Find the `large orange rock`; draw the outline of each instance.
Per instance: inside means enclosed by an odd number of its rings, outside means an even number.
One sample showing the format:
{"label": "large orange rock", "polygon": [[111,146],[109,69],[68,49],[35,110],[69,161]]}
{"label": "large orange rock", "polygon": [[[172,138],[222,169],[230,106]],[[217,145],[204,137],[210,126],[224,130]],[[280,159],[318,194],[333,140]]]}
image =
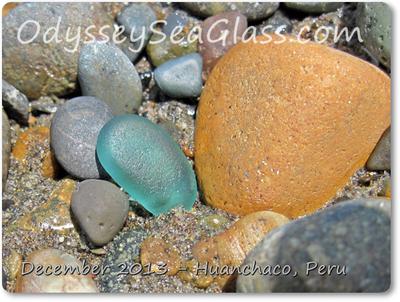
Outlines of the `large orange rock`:
{"label": "large orange rock", "polygon": [[[390,124],[390,80],[388,76],[370,64],[343,52],[313,43],[286,42],[279,44],[273,42],[265,44],[248,42],[236,45],[218,62],[204,88],[197,112],[195,139],[195,165],[201,191],[207,203],[232,213],[243,214],[263,210],[269,210],[280,213],[292,218],[313,212],[322,206],[334,196],[338,189],[342,188],[357,169],[363,166],[384,131]],[[257,42],[265,41],[258,37]]]}

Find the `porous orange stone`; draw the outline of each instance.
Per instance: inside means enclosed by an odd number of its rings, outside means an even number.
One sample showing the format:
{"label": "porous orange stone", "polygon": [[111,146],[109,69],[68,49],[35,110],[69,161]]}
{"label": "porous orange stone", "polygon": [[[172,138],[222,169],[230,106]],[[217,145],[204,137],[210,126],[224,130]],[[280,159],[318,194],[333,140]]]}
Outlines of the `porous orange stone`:
{"label": "porous orange stone", "polygon": [[[249,252],[263,239],[266,234],[275,228],[283,225],[289,222],[288,218],[280,214],[268,211],[261,211],[247,215],[240,219],[227,230],[213,237],[198,242],[193,246],[192,254],[202,268],[206,264],[209,266],[219,267],[221,270],[223,266],[233,268],[241,264]],[[223,288],[231,285],[232,281],[237,275],[221,274],[214,276],[219,286]]]}
{"label": "porous orange stone", "polygon": [[15,159],[23,163],[27,161],[29,151],[33,144],[44,144],[49,141],[50,131],[48,127],[40,126],[29,128],[25,131],[20,134],[13,149],[12,153]]}
{"label": "porous orange stone", "polygon": [[197,113],[195,137],[195,165],[200,188],[207,203],[215,207],[240,215],[262,210],[270,210],[292,218],[314,212],[332,198],[338,190],[344,186],[352,174],[365,163],[385,129],[390,125],[390,78],[374,66],[353,56],[326,46],[310,43],[304,44],[289,41],[279,44],[274,42],[281,39],[274,35],[273,42],[261,44],[266,38],[257,37],[258,43],[241,43],[235,46],[218,62],[207,81],[201,97]]}

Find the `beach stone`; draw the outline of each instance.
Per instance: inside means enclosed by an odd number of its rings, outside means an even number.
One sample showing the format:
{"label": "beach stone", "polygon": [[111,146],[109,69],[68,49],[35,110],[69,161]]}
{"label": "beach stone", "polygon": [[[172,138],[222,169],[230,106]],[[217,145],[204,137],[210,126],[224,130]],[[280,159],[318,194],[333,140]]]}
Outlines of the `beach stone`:
{"label": "beach stone", "polygon": [[154,74],[155,81],[162,92],[171,97],[178,98],[192,98],[200,95],[202,88],[202,58],[199,54],[195,53],[177,58],[166,62],[155,69]]}
{"label": "beach stone", "polygon": [[169,15],[168,16],[165,21],[166,22],[163,27],[163,31],[167,36],[171,36],[172,33],[178,32],[178,29],[175,28],[180,27],[184,28],[187,23],[188,23],[188,19],[187,18],[176,13],[173,13]]}
{"label": "beach stone", "polygon": [[105,176],[98,164],[95,151],[97,138],[100,130],[113,115],[108,105],[94,97],[78,97],[70,100],[63,104],[57,111],[52,120],[50,132],[51,145],[55,153],[57,160],[66,171],[73,176],[83,179],[92,178],[98,178]]}
{"label": "beach stone", "polygon": [[369,51],[371,55],[378,59],[383,65],[390,68],[391,62],[392,27],[392,13],[388,4],[381,2],[374,3],[358,3],[356,14],[356,24],[360,29],[361,36],[364,41],[364,44]]}
{"label": "beach stone", "polygon": [[71,209],[81,228],[93,244],[100,246],[105,244],[112,240],[115,235],[120,231],[127,217],[129,205],[128,196],[112,183],[102,180],[94,180],[90,179],[82,182],[77,186],[77,190],[72,194],[72,200]]}
{"label": "beach stone", "polygon": [[339,8],[343,5],[343,2],[283,2],[283,3],[286,7],[307,13],[314,14],[325,13],[337,10]]}
{"label": "beach stone", "polygon": [[151,7],[144,3],[131,3],[130,5],[123,8],[117,17],[117,21],[119,25],[124,26],[125,30],[125,34],[130,38],[132,43],[136,39],[144,37],[144,41],[147,42],[151,34],[150,25],[158,20],[155,13],[151,8]]}
{"label": "beach stone", "polygon": [[[243,263],[242,268],[247,265],[251,265],[255,262],[261,267],[280,265],[289,265],[293,269],[289,275],[262,275],[258,274],[238,277],[237,292],[253,293],[270,292],[383,292],[389,289],[391,281],[391,218],[391,203],[383,199],[360,199],[358,200],[346,201],[319,212],[313,215],[296,220],[272,231],[252,250]],[[329,265],[340,265],[339,271],[335,267],[330,275],[326,272]],[[325,274],[319,274],[318,270],[322,265],[326,265]],[[315,263],[319,265],[317,269],[311,270]],[[341,274],[345,266],[346,275]],[[307,262],[309,270],[307,274]],[[297,276],[293,277],[295,271]]]}
{"label": "beach stone", "polygon": [[[221,267],[226,266],[234,267],[235,266],[240,266],[246,256],[263,238],[271,230],[289,222],[289,220],[283,215],[268,211],[260,211],[245,216],[240,219],[229,228],[213,237],[201,240],[194,245],[192,251],[194,258],[202,265],[208,264]],[[226,274],[214,276],[218,285],[223,289],[227,290],[236,279],[237,275]]]}
{"label": "beach stone", "polygon": [[[90,274],[88,275],[80,274],[76,272],[57,275],[55,274],[42,274],[40,275],[33,272],[30,274],[24,275],[20,274],[17,279],[16,292],[23,293],[94,293],[98,292],[95,281],[92,278]],[[25,262],[31,263],[36,266],[41,265],[45,267],[52,266],[54,271],[57,265],[62,267],[60,271],[63,272],[63,266],[68,266],[72,268],[78,268],[82,271],[83,264],[76,257],[57,249],[49,248],[47,249],[38,250],[29,254]],[[30,266],[28,263],[25,270],[29,270]]]}
{"label": "beach stone", "polygon": [[82,48],[79,60],[79,80],[83,95],[96,97],[109,105],[115,115],[126,113],[131,113],[140,107],[142,100],[142,87],[140,79],[135,67],[126,55],[115,45],[104,43],[104,41],[96,41],[86,45]]}
{"label": "beach stone", "polygon": [[140,257],[141,263],[143,267],[148,267],[151,272],[158,274],[173,276],[177,274],[183,265],[183,261],[179,252],[179,251],[170,244],[162,239],[154,237],[150,237],[142,242],[141,246]]}
{"label": "beach stone", "polygon": [[265,21],[261,23],[262,24],[257,27],[257,34],[262,34],[263,30],[265,33],[270,32],[285,34],[288,34],[292,32],[292,30],[293,26],[291,21],[281,10],[277,10],[274,14]]}
{"label": "beach stone", "polygon": [[35,150],[34,145],[42,145],[46,150],[49,144],[50,130],[47,126],[35,126],[30,128],[20,133],[15,143],[12,153],[13,157],[20,163],[25,166],[29,164],[29,158]]}
{"label": "beach stone", "polygon": [[183,2],[179,4],[194,14],[203,17],[207,17],[230,11],[237,11],[246,16],[248,20],[253,21],[264,19],[273,14],[277,10],[279,6],[279,2],[214,2]]}
{"label": "beach stone", "polygon": [[[35,99],[45,95],[52,95],[63,96],[75,90],[77,82],[78,58],[81,47],[84,41],[90,38],[83,34],[83,29],[93,25],[90,31],[93,35],[97,35],[102,26],[112,26],[113,21],[105,12],[100,3],[23,3],[15,7],[3,19],[3,78],[30,99]],[[37,28],[33,21],[40,23],[40,32],[32,43],[22,44],[18,41],[18,30],[25,22],[31,20],[21,30],[21,38],[25,41],[31,40],[35,35]],[[56,38],[52,39],[49,44],[44,42],[44,38],[50,39],[54,34],[55,28],[60,17],[62,21],[59,23],[58,38],[61,42],[57,43]],[[71,39],[72,32],[75,36],[80,28],[82,33],[81,40]],[[65,38],[69,29],[69,41]]]}
{"label": "beach stone", "polygon": [[[247,20],[245,16],[239,12],[235,11],[229,11],[208,18],[202,23],[201,40],[199,44],[199,51],[203,58],[204,62],[204,69],[205,75],[208,75],[219,59],[221,57],[234,45],[240,41],[247,28]],[[228,32],[223,40],[218,40],[222,36],[224,32]]]}
{"label": "beach stone", "polygon": [[148,235],[146,231],[140,227],[127,230],[122,232],[114,238],[109,247],[109,251],[105,256],[101,266],[110,268],[107,272],[98,276],[99,280],[100,290],[102,292],[113,293],[126,292],[130,285],[129,283],[130,275],[121,273],[121,269],[125,268],[129,271],[132,267],[132,273],[140,271],[140,249],[141,243],[145,240]]}
{"label": "beach stone", "polygon": [[138,202],[147,210],[155,215],[167,212],[174,207],[183,206],[187,211],[191,209],[197,196],[197,185],[193,169],[178,145],[163,128],[140,116],[134,115],[121,115],[113,118],[101,129],[97,142],[97,155],[102,166],[118,185],[124,189],[134,200]]}
{"label": "beach stone", "polygon": [[344,186],[357,169],[363,167],[382,134],[390,124],[390,78],[373,65],[340,51],[310,42],[306,44],[290,42],[274,43],[279,37],[271,34],[273,40],[269,43],[240,43],[232,48],[215,66],[203,90],[196,115],[195,144],[195,164],[200,190],[205,201],[212,206],[240,215],[262,210],[269,210],[293,218],[314,212],[335,196],[336,192]]}
{"label": "beach stone", "polygon": [[2,96],[3,106],[10,116],[12,118],[23,125],[28,125],[29,107],[29,102],[26,96],[19,91],[13,86],[6,81],[2,80]]}
{"label": "beach stone", "polygon": [[189,22],[184,28],[174,39],[176,41],[172,41],[171,37],[164,37],[156,32],[153,33],[148,44],[147,43],[146,52],[150,59],[152,64],[157,67],[166,62],[173,59],[192,53],[197,52],[198,48],[198,38],[190,38],[189,33],[192,28],[193,24]]}
{"label": "beach stone", "polygon": [[367,169],[371,171],[390,170],[391,168],[391,131],[389,127],[383,134],[375,148],[369,158],[366,164]]}
{"label": "beach stone", "polygon": [[8,174],[8,170],[10,161],[11,143],[10,138],[10,126],[8,118],[3,109],[2,112],[2,186],[3,190],[4,190],[6,183]]}

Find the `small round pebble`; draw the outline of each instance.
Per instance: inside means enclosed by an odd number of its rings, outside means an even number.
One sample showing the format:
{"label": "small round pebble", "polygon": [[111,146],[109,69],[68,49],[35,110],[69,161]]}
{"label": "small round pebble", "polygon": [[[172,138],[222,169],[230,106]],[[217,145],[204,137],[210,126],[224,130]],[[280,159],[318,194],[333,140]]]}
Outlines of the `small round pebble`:
{"label": "small round pebble", "polygon": [[107,181],[101,180],[94,180],[90,179],[82,182],[78,185],[77,189],[72,196],[72,200],[71,209],[81,228],[93,244],[100,246],[109,242],[121,229],[127,217],[129,205],[128,196],[115,185]]}
{"label": "small round pebble", "polygon": [[86,45],[82,48],[79,59],[79,69],[78,74],[83,96],[94,96],[108,104],[115,115],[126,113],[131,113],[140,107],[142,100],[142,85],[138,74],[135,67],[130,60],[121,49],[114,45],[106,43],[103,41],[96,41]]}
{"label": "small round pebble", "polygon": [[162,92],[171,97],[182,98],[187,98],[196,97],[200,95],[202,88],[202,59],[200,55],[196,53],[194,53],[167,62],[158,67],[154,72],[155,80]]}
{"label": "small round pebble", "polygon": [[154,12],[147,4],[143,3],[133,3],[123,9],[117,17],[117,21],[119,25],[124,26],[125,30],[125,34],[133,39],[136,39],[142,37],[144,33],[145,41],[149,39],[151,33],[150,28],[151,24],[157,20],[157,18]]}
{"label": "small round pebble", "polygon": [[51,133],[51,145],[54,150],[55,154],[57,160],[66,171],[73,176],[81,179],[96,178],[100,178],[101,174],[101,168],[99,168],[95,151],[98,134],[107,121],[113,117],[111,110],[108,105],[94,97],[78,97],[68,101],[58,109],[53,118],[50,131]]}

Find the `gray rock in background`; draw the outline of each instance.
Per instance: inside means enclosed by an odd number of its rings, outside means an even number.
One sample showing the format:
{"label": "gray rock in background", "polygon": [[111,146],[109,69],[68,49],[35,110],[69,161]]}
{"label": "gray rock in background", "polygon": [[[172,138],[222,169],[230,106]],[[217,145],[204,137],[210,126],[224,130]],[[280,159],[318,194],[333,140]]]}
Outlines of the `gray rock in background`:
{"label": "gray rock in background", "polygon": [[391,55],[392,33],[392,13],[390,8],[386,3],[380,2],[373,2],[359,3],[358,4],[356,15],[356,25],[360,28],[361,38],[363,39],[365,47],[367,48],[371,55],[377,59],[385,66],[390,68],[391,64]]}
{"label": "gray rock in background", "polygon": [[287,7],[293,9],[301,11],[307,13],[316,14],[321,13],[325,13],[337,10],[339,8],[343,5],[343,2],[284,2],[283,4]]}
{"label": "gray rock in background", "polygon": [[200,95],[202,88],[202,58],[198,53],[194,53],[170,60],[156,68],[154,75],[155,81],[162,92],[171,97],[184,98],[196,97]]}
{"label": "gray rock in background", "polygon": [[372,171],[391,170],[391,131],[389,127],[383,134],[369,158],[366,164],[367,169]]}
{"label": "gray rock in background", "polygon": [[67,172],[73,176],[82,179],[96,178],[105,177],[104,172],[97,160],[96,153],[96,146],[98,134],[103,126],[113,117],[112,112],[108,105],[94,97],[78,97],[68,101],[61,106],[54,115],[51,125],[50,132],[51,146],[54,150],[56,159]]}
{"label": "gray rock in background", "polygon": [[2,185],[3,191],[7,180],[10,157],[11,146],[10,137],[10,126],[8,118],[3,109],[2,112]]}
{"label": "gray rock in background", "polygon": [[207,17],[219,14],[219,13],[231,11],[238,11],[247,17],[248,21],[254,21],[264,19],[273,14],[277,10],[279,6],[279,2],[183,2],[179,4],[194,14],[203,17]]}
{"label": "gray rock in background", "polygon": [[[91,31],[95,35],[103,25],[112,26],[113,22],[112,18],[108,16],[100,3],[23,3],[11,10],[7,16],[3,17],[3,78],[32,100],[44,95],[53,95],[62,96],[75,90],[77,81],[77,73],[79,52],[85,37],[81,37],[76,51],[69,52],[65,48],[73,51],[77,40],[66,41],[66,34],[69,27],[70,37],[77,33],[80,28],[83,35],[83,29],[91,25],[96,25]],[[18,41],[18,30],[28,19],[40,23],[40,32],[32,43],[22,44]],[[29,22],[21,31],[21,39],[28,42],[35,35],[37,28],[34,22]],[[56,27],[59,20],[59,44],[54,38],[49,44],[43,41],[44,33],[52,27]]]}
{"label": "gray rock in background", "polygon": [[115,235],[120,231],[127,217],[129,205],[128,196],[115,185],[109,181],[89,179],[79,183],[77,190],[73,193],[71,203],[71,209],[81,228],[93,244],[100,246],[105,244],[112,240]]}
{"label": "gray rock in background", "polygon": [[[247,264],[252,265],[254,261],[261,267],[280,265],[289,265],[293,271],[287,276],[281,274],[277,276],[256,274],[247,276],[239,275],[237,282],[237,291],[248,293],[273,292],[383,292],[389,289],[391,281],[391,218],[391,203],[385,199],[360,199],[358,200],[346,201],[323,210],[315,214],[294,221],[269,233],[249,254],[242,265],[242,269]],[[320,275],[315,269],[306,276],[307,262],[312,266],[311,262],[315,262],[319,265],[335,265],[346,266],[346,275],[340,275],[336,273]],[[299,273],[296,277],[292,277],[295,272]]]}
{"label": "gray rock in background", "polygon": [[130,60],[123,52],[123,51],[114,45],[106,43],[103,41],[97,41],[87,44],[82,48],[79,60],[79,79],[83,95],[90,96],[94,96],[108,104],[115,115],[134,112],[140,107],[142,100],[142,86],[140,78],[134,66]]}
{"label": "gray rock in background", "polygon": [[28,125],[29,111],[29,102],[26,96],[6,81],[2,80],[2,92],[3,108],[7,111],[11,118],[15,119],[18,122],[24,125]]}

